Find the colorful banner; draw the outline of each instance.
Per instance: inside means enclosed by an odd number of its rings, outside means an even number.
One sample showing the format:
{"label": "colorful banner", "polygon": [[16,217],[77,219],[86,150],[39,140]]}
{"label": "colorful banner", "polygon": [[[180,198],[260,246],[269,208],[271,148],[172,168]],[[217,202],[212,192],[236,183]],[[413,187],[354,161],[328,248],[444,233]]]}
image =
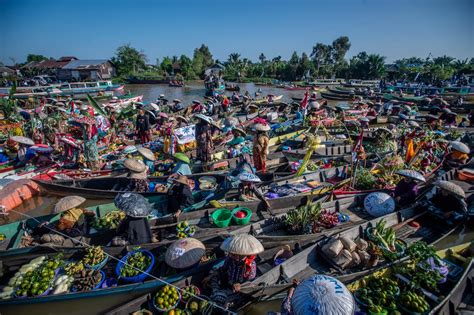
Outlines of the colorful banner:
{"label": "colorful banner", "polygon": [[185,144],[191,142],[195,140],[195,125],[192,125],[180,128],[174,130],[174,133],[177,139],[178,144]]}

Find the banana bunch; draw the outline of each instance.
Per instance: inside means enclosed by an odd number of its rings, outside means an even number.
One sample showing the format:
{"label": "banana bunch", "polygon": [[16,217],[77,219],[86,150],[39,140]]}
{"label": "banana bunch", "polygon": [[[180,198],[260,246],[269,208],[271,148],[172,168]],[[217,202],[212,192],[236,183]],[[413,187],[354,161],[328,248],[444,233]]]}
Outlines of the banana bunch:
{"label": "banana bunch", "polygon": [[72,262],[64,266],[64,269],[67,275],[71,276],[84,270],[84,265],[81,260],[78,262]]}
{"label": "banana bunch", "polygon": [[91,246],[93,247],[89,247],[86,249],[86,253],[82,261],[83,263],[90,266],[93,266],[103,262],[106,257],[106,256],[103,250],[100,246]]}

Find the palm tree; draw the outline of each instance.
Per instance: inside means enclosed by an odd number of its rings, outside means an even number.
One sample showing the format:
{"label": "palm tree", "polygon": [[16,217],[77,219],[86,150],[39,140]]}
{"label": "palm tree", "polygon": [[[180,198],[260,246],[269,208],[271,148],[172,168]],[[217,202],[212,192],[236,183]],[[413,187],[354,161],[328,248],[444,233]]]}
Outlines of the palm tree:
{"label": "palm tree", "polygon": [[369,54],[367,58],[367,74],[366,74],[369,79],[377,79],[381,78],[385,71],[385,57],[381,56],[377,54]]}
{"label": "palm tree", "polygon": [[258,58],[262,64],[265,63],[266,59],[266,56],[262,53],[261,53]]}
{"label": "palm tree", "polygon": [[240,61],[240,56],[242,56],[238,53],[232,53],[229,55],[228,62],[233,65],[237,65]]}

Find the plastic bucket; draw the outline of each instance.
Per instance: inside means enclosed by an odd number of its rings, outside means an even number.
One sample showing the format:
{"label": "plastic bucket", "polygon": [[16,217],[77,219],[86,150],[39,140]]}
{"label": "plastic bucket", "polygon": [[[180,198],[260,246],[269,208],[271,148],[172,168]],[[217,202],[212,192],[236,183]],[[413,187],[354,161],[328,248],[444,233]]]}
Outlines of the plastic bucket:
{"label": "plastic bucket", "polygon": [[229,226],[230,222],[232,218],[232,211],[226,208],[220,208],[213,212],[211,215],[213,222],[216,226],[221,228]]}
{"label": "plastic bucket", "polygon": [[103,268],[106,264],[108,260],[109,256],[107,255],[106,255],[103,261],[95,265],[92,265],[84,264],[85,267],[91,269],[98,270],[99,268],[99,270]]}
{"label": "plastic bucket", "polygon": [[[249,208],[243,207],[236,207],[232,212],[232,219],[235,224],[240,225],[245,225],[249,223],[252,216],[252,212]],[[246,213],[246,216],[242,218],[238,218],[235,216],[238,211],[242,211]]]}

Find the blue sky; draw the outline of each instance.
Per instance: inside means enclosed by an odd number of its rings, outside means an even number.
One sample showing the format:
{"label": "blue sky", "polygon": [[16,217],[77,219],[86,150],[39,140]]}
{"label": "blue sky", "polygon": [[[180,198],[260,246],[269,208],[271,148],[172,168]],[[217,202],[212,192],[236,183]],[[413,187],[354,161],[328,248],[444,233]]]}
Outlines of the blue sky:
{"label": "blue sky", "polygon": [[401,0],[397,1],[377,0],[222,0],[218,1],[200,0],[0,0],[0,61],[11,65],[11,56],[18,62],[25,61],[27,53],[36,53],[57,58],[66,55],[72,55],[82,59],[94,59],[111,58],[118,46],[127,43],[144,51],[151,63],[162,56],[187,54],[191,56],[194,49],[204,43],[208,45],[215,58],[225,60],[233,51],[255,61],[262,51],[269,59],[279,55],[286,59],[293,51],[310,53],[313,45],[317,42],[330,43],[340,35],[349,36],[352,46],[348,54],[349,58],[362,50],[383,55],[390,61],[403,57],[415,56],[426,57],[430,52],[435,56],[447,54],[459,58],[474,57],[474,0]]}

